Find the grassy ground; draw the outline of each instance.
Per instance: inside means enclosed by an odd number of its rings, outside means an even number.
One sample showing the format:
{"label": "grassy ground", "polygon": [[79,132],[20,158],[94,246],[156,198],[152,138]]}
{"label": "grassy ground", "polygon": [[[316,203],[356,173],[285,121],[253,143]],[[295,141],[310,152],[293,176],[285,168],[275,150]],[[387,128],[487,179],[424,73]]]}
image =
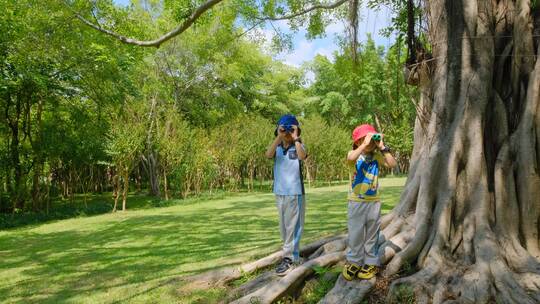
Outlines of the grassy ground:
{"label": "grassy ground", "polygon": [[[263,255],[278,249],[280,243],[274,197],[271,193],[250,193],[186,202],[180,201],[169,207],[145,209],[64,220],[4,231],[0,231],[0,303],[211,303],[223,295],[223,290],[208,290],[187,295],[178,293],[178,282],[172,279],[218,267],[237,263]],[[308,189],[304,243],[324,235],[344,230],[346,226],[346,185]],[[381,179],[384,212],[389,211],[397,201],[405,179],[401,178]]]}

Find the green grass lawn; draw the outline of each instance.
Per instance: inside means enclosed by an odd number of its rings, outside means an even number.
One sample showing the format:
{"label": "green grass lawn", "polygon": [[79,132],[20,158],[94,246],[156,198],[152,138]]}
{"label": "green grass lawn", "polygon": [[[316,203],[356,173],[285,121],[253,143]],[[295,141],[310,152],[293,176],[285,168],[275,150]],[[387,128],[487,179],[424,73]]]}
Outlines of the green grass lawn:
{"label": "green grass lawn", "polygon": [[[221,291],[205,291],[199,294],[184,295],[179,292],[178,281],[173,279],[214,268],[239,263],[278,250],[280,245],[277,214],[274,197],[271,193],[243,193],[211,199],[190,201],[178,201],[175,205],[159,208],[143,209],[64,220],[4,231],[0,231],[0,303],[209,303],[205,298],[219,297]],[[346,230],[346,185],[308,189],[306,203],[306,221],[303,244],[324,235]],[[389,211],[399,198],[405,178],[381,179],[383,203],[383,212]]]}

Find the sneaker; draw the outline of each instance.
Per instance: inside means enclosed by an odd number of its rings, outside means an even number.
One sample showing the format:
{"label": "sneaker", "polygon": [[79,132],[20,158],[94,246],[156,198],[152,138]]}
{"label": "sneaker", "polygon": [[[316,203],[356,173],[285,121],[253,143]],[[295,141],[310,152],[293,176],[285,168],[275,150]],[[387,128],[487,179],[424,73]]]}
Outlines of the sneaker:
{"label": "sneaker", "polygon": [[370,279],[374,277],[378,272],[378,267],[373,265],[364,265],[357,274],[357,277],[360,279]]}
{"label": "sneaker", "polygon": [[349,281],[353,280],[361,269],[361,267],[356,264],[352,263],[348,264],[346,264],[343,269],[342,274],[345,279]]}
{"label": "sneaker", "polygon": [[290,272],[293,268],[293,261],[289,258],[286,257],[282,259],[282,260],[277,266],[275,270],[276,274],[280,276],[283,276]]}

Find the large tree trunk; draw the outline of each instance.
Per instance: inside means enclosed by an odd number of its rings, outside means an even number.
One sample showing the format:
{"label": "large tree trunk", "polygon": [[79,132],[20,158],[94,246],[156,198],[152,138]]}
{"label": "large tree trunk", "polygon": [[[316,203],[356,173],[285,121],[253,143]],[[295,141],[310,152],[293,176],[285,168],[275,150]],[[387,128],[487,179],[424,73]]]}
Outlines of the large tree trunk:
{"label": "large tree trunk", "polygon": [[415,130],[415,148],[407,183],[399,204],[386,219],[385,239],[407,236],[398,248],[386,247],[386,257],[389,261],[385,275],[396,274],[405,263],[416,263],[419,271],[411,276],[396,280],[393,285],[410,284],[415,290],[417,301],[483,303],[499,301],[506,303],[538,303],[540,299],[540,259],[538,238],[540,209],[540,189],[538,136],[540,132],[540,94],[540,61],[538,57],[538,46],[534,47],[532,20],[529,1],[453,0],[435,0],[428,3],[430,27],[429,35],[433,48],[433,61],[421,65],[420,84],[424,93],[422,103],[432,113],[424,129],[418,120]]}

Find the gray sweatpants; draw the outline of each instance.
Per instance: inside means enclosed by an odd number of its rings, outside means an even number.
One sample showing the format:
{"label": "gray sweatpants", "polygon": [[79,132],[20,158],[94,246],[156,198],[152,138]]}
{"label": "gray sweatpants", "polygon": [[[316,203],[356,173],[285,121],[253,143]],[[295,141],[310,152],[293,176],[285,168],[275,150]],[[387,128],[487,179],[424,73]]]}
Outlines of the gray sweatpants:
{"label": "gray sweatpants", "polygon": [[281,236],[283,243],[283,256],[289,258],[295,262],[298,262],[299,258],[299,246],[304,226],[305,208],[305,195],[276,195],[276,200],[279,216],[279,221]]}
{"label": "gray sweatpants", "polygon": [[348,206],[348,239],[347,262],[354,263],[360,265],[371,265],[380,266],[379,248],[380,216],[381,202],[359,202],[349,201]]}

